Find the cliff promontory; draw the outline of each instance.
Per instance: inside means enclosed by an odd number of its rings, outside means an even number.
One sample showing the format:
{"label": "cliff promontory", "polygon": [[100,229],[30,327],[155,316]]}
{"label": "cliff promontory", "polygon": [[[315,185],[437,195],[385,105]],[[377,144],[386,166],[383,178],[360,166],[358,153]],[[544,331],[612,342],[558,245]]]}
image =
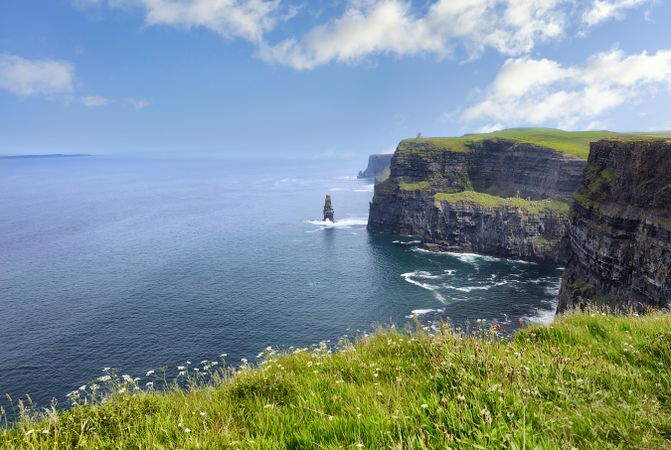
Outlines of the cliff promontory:
{"label": "cliff promontory", "polygon": [[572,194],[580,185],[585,159],[561,146],[510,137],[478,135],[482,137],[410,139],[400,143],[392,159],[390,178],[376,186],[370,209],[368,228],[371,232],[420,236],[425,247],[438,250],[473,252],[508,258],[547,262],[565,261],[565,237]]}
{"label": "cliff promontory", "polygon": [[575,200],[568,228],[570,258],[563,276],[558,311],[584,306],[587,302],[619,307],[641,309],[647,307],[668,307],[671,300],[671,140],[640,139],[627,141],[605,140],[592,144],[589,160],[581,187],[574,196]]}
{"label": "cliff promontory", "polygon": [[359,171],[358,178],[366,178],[373,179],[376,183],[384,181],[389,177],[392,154],[373,154],[369,156],[367,168],[363,171]]}

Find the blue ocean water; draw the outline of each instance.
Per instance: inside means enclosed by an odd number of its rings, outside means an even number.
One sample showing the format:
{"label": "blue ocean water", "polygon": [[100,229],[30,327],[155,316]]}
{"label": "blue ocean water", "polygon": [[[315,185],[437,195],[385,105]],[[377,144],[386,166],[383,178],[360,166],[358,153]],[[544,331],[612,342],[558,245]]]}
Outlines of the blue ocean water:
{"label": "blue ocean water", "polygon": [[[262,347],[305,346],[370,329],[372,324],[404,324],[414,313],[427,322],[439,318],[466,326],[478,319],[497,321],[514,330],[518,319],[545,320],[553,316],[561,268],[472,255],[438,254],[421,251],[410,237],[368,235],[365,226],[372,189],[371,181],[352,178],[364,161],[291,161],[115,158],[98,157],[0,160],[0,393],[10,393],[16,398],[28,393],[43,407],[54,397],[63,402],[64,394],[100,374],[103,366],[117,367],[135,376],[163,365],[173,368],[187,360],[197,361],[227,352],[231,363],[255,356]],[[320,222],[324,194],[332,194],[337,222],[333,227]]]}

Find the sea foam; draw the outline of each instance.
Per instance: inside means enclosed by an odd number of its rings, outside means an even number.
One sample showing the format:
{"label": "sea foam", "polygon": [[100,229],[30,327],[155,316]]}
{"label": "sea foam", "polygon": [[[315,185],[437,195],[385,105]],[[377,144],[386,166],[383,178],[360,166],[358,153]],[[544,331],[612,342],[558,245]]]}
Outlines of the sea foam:
{"label": "sea foam", "polygon": [[346,219],[336,220],[335,222],[319,220],[308,220],[307,223],[321,227],[321,229],[342,228],[348,228],[366,226],[368,221],[367,218],[344,218]]}

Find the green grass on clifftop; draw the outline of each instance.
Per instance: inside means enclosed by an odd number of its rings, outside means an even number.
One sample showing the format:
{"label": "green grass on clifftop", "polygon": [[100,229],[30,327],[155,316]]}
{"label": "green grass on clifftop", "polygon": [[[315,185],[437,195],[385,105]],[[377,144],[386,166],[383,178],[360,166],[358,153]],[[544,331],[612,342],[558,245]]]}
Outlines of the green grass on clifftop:
{"label": "green grass on clifftop", "polygon": [[530,200],[514,197],[505,198],[484,193],[472,191],[464,191],[457,193],[437,193],[434,197],[436,201],[446,201],[450,203],[468,203],[487,208],[498,208],[502,207],[517,208],[529,213],[539,213],[545,211],[566,214],[570,213],[570,205],[566,202],[554,199],[534,200]]}
{"label": "green grass on clifftop", "polygon": [[579,314],[560,317],[550,326],[537,326],[520,331],[510,340],[494,337],[494,330],[482,329],[478,337],[466,337],[447,328],[434,332],[423,329],[413,332],[381,331],[331,354],[325,345],[316,350],[302,350],[282,357],[266,352],[266,363],[258,369],[243,369],[225,381],[186,391],[117,394],[103,404],[76,407],[36,422],[26,419],[16,427],[0,430],[0,448],[182,448],[327,449],[518,448],[568,448],[593,449],[626,448],[671,449],[671,316],[659,313],[640,317],[620,317],[595,314]]}
{"label": "green grass on clifftop", "polygon": [[459,137],[435,137],[415,139],[406,139],[400,144],[409,143],[430,143],[439,148],[448,148],[454,151],[469,151],[472,143],[488,139],[499,138],[509,139],[554,149],[563,153],[586,159],[589,153],[589,144],[600,139],[613,138],[632,138],[650,136],[671,136],[671,133],[635,133],[625,134],[607,131],[576,131],[572,132],[549,128],[512,128],[488,133],[470,134]]}
{"label": "green grass on clifftop", "polygon": [[422,182],[410,183],[401,183],[399,184],[399,188],[404,191],[410,191],[423,190],[429,188],[430,184],[428,181],[420,181]]}

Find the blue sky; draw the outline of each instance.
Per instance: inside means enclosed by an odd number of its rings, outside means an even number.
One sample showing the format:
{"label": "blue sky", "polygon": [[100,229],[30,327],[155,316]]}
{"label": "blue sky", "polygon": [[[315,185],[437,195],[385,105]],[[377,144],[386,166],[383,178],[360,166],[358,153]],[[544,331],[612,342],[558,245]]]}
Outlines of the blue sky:
{"label": "blue sky", "polygon": [[313,1],[285,0],[2,0],[0,7],[0,154],[52,153],[141,154],[242,156],[267,155],[283,158],[359,158],[370,153],[391,151],[399,140],[422,132],[425,136],[450,135],[515,126],[548,126],[569,129],[654,130],[671,129],[671,6],[660,0],[341,0]]}

